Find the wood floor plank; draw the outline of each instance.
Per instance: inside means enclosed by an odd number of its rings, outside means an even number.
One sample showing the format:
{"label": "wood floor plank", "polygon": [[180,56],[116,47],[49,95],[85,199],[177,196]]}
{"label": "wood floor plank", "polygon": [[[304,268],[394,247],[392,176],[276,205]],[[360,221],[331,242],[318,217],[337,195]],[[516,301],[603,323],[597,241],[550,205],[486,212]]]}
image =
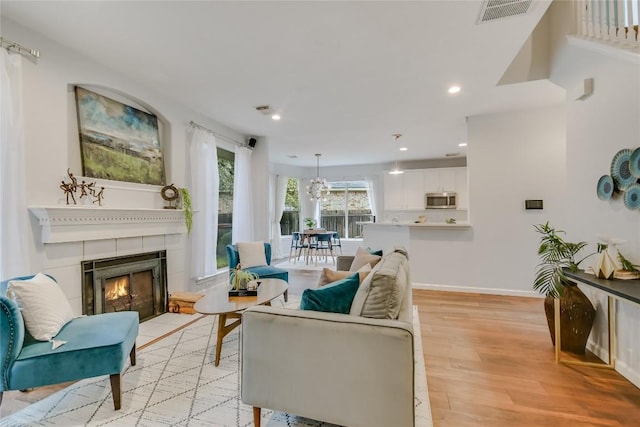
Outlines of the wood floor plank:
{"label": "wood floor plank", "polygon": [[[555,363],[554,349],[550,339],[541,299],[421,290],[414,290],[414,302],[419,308],[421,326],[421,333],[430,395],[436,396],[432,401],[432,410],[435,427],[484,426],[495,427],[510,426],[625,426],[640,425],[640,390],[614,370],[569,366]],[[475,354],[479,358],[461,357]]]}

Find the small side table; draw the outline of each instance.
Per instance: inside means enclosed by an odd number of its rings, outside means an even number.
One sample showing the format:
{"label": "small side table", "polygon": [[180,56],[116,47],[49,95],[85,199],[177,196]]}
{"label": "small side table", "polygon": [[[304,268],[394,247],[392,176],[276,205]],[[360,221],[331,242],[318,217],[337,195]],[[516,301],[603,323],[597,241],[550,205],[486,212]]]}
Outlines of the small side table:
{"label": "small side table", "polygon": [[615,365],[617,348],[616,325],[616,304],[615,300],[629,302],[640,306],[640,280],[615,280],[600,279],[583,271],[573,272],[565,270],[566,276],[580,284],[591,287],[607,296],[608,338],[608,361],[603,363],[586,362],[577,360],[566,360],[561,358],[560,309],[560,304],[557,298],[554,302],[554,308],[556,347],[556,362],[560,363],[605,368],[615,369]]}

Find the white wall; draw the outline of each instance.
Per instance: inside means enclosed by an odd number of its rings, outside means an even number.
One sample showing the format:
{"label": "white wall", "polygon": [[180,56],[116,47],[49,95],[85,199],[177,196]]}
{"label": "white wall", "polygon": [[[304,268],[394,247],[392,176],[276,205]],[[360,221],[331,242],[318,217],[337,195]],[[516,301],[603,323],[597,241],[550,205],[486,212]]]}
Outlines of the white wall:
{"label": "white wall", "polygon": [[[619,246],[620,251],[635,264],[640,263],[640,212],[627,210],[619,197],[606,203],[596,198],[596,185],[599,177],[610,173],[611,160],[620,149],[640,147],[640,61],[637,56],[627,60],[620,49],[614,48],[598,52],[567,43],[567,30],[562,21],[571,13],[570,6],[561,2],[554,2],[551,9],[553,19],[552,24],[555,49],[551,80],[567,89],[567,220],[562,226],[567,230],[569,239],[575,241],[581,240],[588,241],[590,251],[595,250],[598,234],[626,239],[627,243]],[[616,319],[618,344],[616,369],[640,387],[640,307],[629,303],[618,302]],[[598,308],[597,318],[589,342],[590,347],[603,357],[607,357],[606,344],[606,297],[590,288],[582,287],[584,291]],[[594,78],[594,94],[582,101],[577,101],[572,95],[574,89],[581,85],[584,78]],[[601,48],[600,44],[593,44],[592,48]]]}
{"label": "white wall", "polygon": [[[451,230],[411,230],[412,280],[427,288],[459,290],[474,292],[520,295],[533,295],[531,288],[536,262],[537,237],[532,225],[549,220],[553,223],[563,224],[565,206],[562,196],[565,185],[565,141],[564,111],[562,107],[548,108],[470,117],[468,121],[468,160],[470,216],[471,229]],[[543,199],[545,208],[541,211],[525,211],[524,204],[525,199]]]}
{"label": "white wall", "polygon": [[[108,65],[96,63],[57,43],[6,18],[2,18],[2,36],[40,50],[42,56],[36,61],[23,60],[23,87],[26,157],[28,170],[26,186],[27,206],[42,206],[65,204],[58,186],[69,167],[77,175],[81,174],[79,137],[77,131],[73,86],[77,84],[104,87],[128,96],[153,109],[165,120],[167,140],[163,141],[167,183],[186,186],[185,169],[188,122],[191,120],[238,141],[244,141],[245,136],[146,87],[144,83],[126,78],[110,70]],[[104,207],[160,208],[164,205],[159,193],[161,187],[99,180],[99,185],[105,185]],[[189,277],[188,248],[191,242],[184,234],[171,239],[171,251],[168,268],[170,272],[169,291],[192,290],[203,287]],[[69,258],[47,251],[40,241],[40,229],[35,219],[31,217],[31,236],[24,240],[30,247],[30,272],[47,271],[49,267],[75,269],[79,268],[79,260],[74,257]],[[267,141],[257,146],[252,158],[255,182],[266,182],[268,177]],[[256,212],[266,212],[268,196],[256,197]],[[257,220],[256,229],[259,236],[265,235],[265,225]],[[79,290],[80,275],[68,274],[74,276]],[[256,184],[257,189],[264,194],[268,191]],[[230,149],[229,143],[220,141],[220,145]]]}

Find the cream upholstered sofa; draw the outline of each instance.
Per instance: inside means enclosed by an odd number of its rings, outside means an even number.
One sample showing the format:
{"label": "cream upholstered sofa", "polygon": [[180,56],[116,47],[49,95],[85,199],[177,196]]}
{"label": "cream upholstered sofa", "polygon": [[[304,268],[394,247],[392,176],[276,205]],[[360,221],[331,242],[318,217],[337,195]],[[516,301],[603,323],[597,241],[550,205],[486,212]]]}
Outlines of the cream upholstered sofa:
{"label": "cream upholstered sofa", "polygon": [[[241,395],[243,403],[254,406],[254,423],[260,425],[260,408],[266,408],[304,417],[345,426],[387,427],[392,426],[414,426],[414,364],[411,285],[409,277],[409,265],[405,249],[397,249],[380,260],[359,286],[351,307],[351,314],[343,314],[260,306],[249,309],[243,313]],[[372,318],[364,316],[379,315],[381,311],[386,318]],[[381,297],[380,290],[390,291]]]}

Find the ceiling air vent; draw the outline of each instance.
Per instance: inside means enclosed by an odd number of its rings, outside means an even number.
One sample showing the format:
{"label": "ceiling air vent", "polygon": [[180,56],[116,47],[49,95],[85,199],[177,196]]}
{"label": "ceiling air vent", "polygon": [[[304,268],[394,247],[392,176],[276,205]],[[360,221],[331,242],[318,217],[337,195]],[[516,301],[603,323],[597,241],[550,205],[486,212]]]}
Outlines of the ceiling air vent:
{"label": "ceiling air vent", "polygon": [[488,22],[503,18],[527,14],[529,11],[532,4],[532,0],[487,0],[483,2],[482,7],[478,21],[478,23]]}

